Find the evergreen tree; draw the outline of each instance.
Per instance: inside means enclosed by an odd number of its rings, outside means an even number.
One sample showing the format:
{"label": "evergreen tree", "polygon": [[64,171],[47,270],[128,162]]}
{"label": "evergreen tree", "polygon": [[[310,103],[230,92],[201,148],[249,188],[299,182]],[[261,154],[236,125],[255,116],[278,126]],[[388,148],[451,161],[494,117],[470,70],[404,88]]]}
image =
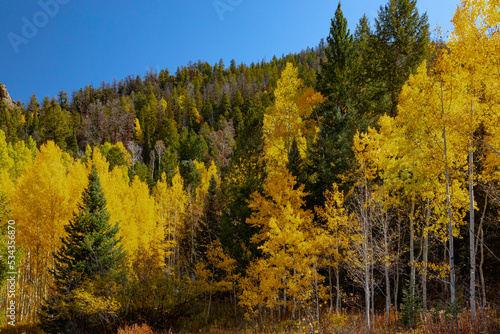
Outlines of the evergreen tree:
{"label": "evergreen tree", "polygon": [[327,39],[328,45],[325,50],[326,62],[321,61],[321,69],[317,79],[317,90],[321,92],[324,96],[328,97],[330,102],[338,109],[342,110],[346,107],[347,99],[349,95],[349,81],[350,59],[353,49],[353,36],[347,28],[347,21],[344,17],[341,8],[341,3],[339,2],[334,17],[331,21],[330,33]]}
{"label": "evergreen tree", "polygon": [[357,125],[365,121],[371,122],[370,125],[375,124],[379,114],[383,114],[376,102],[380,99],[376,94],[380,91],[376,89],[377,76],[375,75],[376,71],[376,60],[377,56],[374,51],[373,44],[374,36],[371,31],[369,20],[366,15],[363,15],[356,27],[354,35],[354,50],[352,60],[352,72],[350,80],[351,84],[351,106],[350,111],[356,113]]}
{"label": "evergreen tree", "polygon": [[389,0],[387,4],[383,7],[381,6],[375,21],[375,33],[374,46],[378,60],[377,65],[378,70],[376,74],[380,81],[379,86],[388,96],[388,104],[383,112],[388,112],[393,117],[396,115],[399,98],[399,94],[403,85],[408,80],[410,73],[415,73],[418,67],[428,54],[429,32],[429,26],[426,12],[420,16],[416,5],[416,0]]}
{"label": "evergreen tree", "polygon": [[[41,329],[48,333],[74,333],[76,328],[80,332],[101,332],[105,331],[98,328],[92,328],[92,322],[80,307],[75,307],[75,292],[86,283],[101,279],[109,281],[120,282],[125,255],[118,237],[119,228],[117,223],[113,227],[109,222],[109,215],[106,209],[106,200],[103,193],[95,165],[93,165],[89,178],[88,187],[84,190],[78,212],[65,228],[67,236],[62,239],[62,247],[54,254],[55,266],[53,270],[54,282],[48,297],[43,303],[39,316]],[[109,291],[101,291],[100,294],[109,294]]]}
{"label": "evergreen tree", "polygon": [[41,112],[42,114],[40,118],[40,134],[43,143],[49,140],[53,140],[61,149],[66,149],[66,137],[71,134],[71,130],[69,126],[69,114],[65,109],[64,111],[54,98],[52,101],[44,98],[43,108]]}
{"label": "evergreen tree", "polygon": [[225,93],[224,93],[220,101],[218,108],[218,112],[219,116],[223,116],[226,120],[229,119],[231,112],[231,106],[229,96]]}
{"label": "evergreen tree", "polygon": [[321,62],[321,70],[317,77],[317,90],[327,97],[327,101],[320,106],[312,117],[318,118],[320,131],[316,140],[309,149],[311,163],[307,174],[316,176],[314,183],[307,185],[306,189],[310,194],[307,199],[308,207],[312,208],[323,203],[323,193],[334,183],[340,183],[337,176],[349,168],[349,162],[354,156],[352,149],[352,138],[355,132],[356,124],[356,118],[351,109],[352,99],[352,61],[354,49],[354,39],[347,26],[347,21],[343,16],[340,1],[331,23],[330,34],[327,38],[327,46],[324,51],[327,58],[326,62]]}

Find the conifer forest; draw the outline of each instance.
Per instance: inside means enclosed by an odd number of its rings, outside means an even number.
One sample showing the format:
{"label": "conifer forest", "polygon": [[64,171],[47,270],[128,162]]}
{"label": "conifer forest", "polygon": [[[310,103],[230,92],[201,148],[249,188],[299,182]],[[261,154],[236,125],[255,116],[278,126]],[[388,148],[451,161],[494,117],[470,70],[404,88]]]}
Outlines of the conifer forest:
{"label": "conifer forest", "polygon": [[172,71],[165,69],[68,92],[61,90],[55,98],[33,96],[27,101],[12,101],[6,93],[0,101],[0,310],[0,333],[500,333],[500,0],[461,0],[453,17],[453,29],[447,37],[430,27],[426,14],[417,11],[416,0],[386,0],[373,21],[361,16],[354,32],[350,31],[340,3],[332,17],[330,30],[316,47],[250,64],[191,62]]}

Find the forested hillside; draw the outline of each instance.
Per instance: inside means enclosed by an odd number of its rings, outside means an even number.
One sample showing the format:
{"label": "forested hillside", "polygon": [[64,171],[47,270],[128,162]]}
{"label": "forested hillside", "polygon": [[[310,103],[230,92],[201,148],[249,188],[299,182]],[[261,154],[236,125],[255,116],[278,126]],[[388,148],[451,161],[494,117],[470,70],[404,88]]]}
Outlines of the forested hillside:
{"label": "forested hillside", "polygon": [[[16,327],[36,328],[51,333],[134,333],[133,324],[145,324],[156,331],[259,331],[328,333],[345,332],[405,332],[417,327],[423,332],[500,332],[500,227],[499,222],[500,172],[500,16],[498,0],[462,1],[454,17],[454,30],[446,40],[438,32],[431,36],[426,14],[417,12],[416,0],[388,0],[372,23],[364,15],[350,32],[340,4],[332,17],[330,33],[316,47],[251,64],[190,62],[171,73],[168,69],[68,92],[60,91],[56,98],[32,96],[26,103],[0,99],[0,208],[2,231],[0,238],[0,286],[9,288],[12,272],[17,272],[14,296],[2,294],[0,303],[5,310],[13,301]],[[13,328],[8,311],[0,319],[6,331]]]}

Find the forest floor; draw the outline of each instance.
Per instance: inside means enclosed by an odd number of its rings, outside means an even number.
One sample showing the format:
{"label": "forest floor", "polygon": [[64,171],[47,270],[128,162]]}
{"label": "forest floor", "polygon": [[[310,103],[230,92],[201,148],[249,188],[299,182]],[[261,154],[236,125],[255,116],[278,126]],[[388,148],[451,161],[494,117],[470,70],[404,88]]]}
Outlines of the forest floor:
{"label": "forest floor", "polygon": [[[314,328],[312,324],[303,322],[299,325],[290,321],[286,321],[278,323],[264,323],[264,327],[249,324],[234,326],[211,324],[204,326],[191,322],[190,328],[176,331],[171,330],[165,331],[154,331],[145,325],[140,326],[134,325],[119,330],[118,334],[179,334],[196,333],[219,334],[258,334],[305,333],[342,334],[358,333],[363,334],[430,334],[441,333],[500,334],[500,309],[487,309],[484,318],[479,310],[475,321],[471,318],[469,310],[465,310],[458,315],[458,332],[455,331],[456,323],[450,315],[442,311],[434,312],[420,313],[416,319],[418,324],[412,329],[402,324],[395,312],[390,315],[389,325],[386,325],[385,313],[376,314],[372,328],[368,328],[365,323],[365,315],[360,313],[340,314],[325,312],[322,316],[321,329]],[[14,328],[0,327],[0,334],[18,334],[43,333],[31,325],[21,325]]]}
{"label": "forest floor", "polygon": [[[338,314],[325,312],[322,317],[321,329],[314,328],[311,324],[303,323],[299,326],[290,322],[274,323],[265,323],[264,328],[247,324],[247,327],[208,326],[197,330],[198,333],[224,334],[235,333],[277,333],[308,333],[341,334],[355,333],[366,334],[380,334],[384,333],[405,334],[455,333],[455,328],[458,321],[458,328],[457,333],[492,334],[500,334],[500,309],[487,309],[484,318],[479,310],[476,319],[472,319],[469,311],[465,310],[459,314],[457,323],[452,316],[443,311],[430,311],[426,313],[419,313],[416,319],[417,325],[413,328],[404,326],[395,312],[390,314],[389,325],[386,325],[386,318],[384,313],[376,314],[372,329],[366,326],[364,314],[357,313],[345,314]],[[164,332],[182,334],[193,333],[193,330],[182,330],[177,332]]]}

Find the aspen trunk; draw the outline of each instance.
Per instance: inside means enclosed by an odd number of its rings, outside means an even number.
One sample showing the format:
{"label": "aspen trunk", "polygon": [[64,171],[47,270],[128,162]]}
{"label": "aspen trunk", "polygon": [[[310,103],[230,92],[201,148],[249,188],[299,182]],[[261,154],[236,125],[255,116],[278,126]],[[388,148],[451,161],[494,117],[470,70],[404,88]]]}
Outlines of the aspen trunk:
{"label": "aspen trunk", "polygon": [[389,268],[390,262],[389,257],[389,253],[388,230],[388,221],[387,217],[383,218],[384,246],[384,268],[386,288],[386,326],[390,325],[389,324],[390,308],[391,302],[390,285]]}
{"label": "aspen trunk", "polygon": [[470,206],[470,214],[469,212],[470,219],[469,228],[470,256],[470,299],[469,299],[471,311],[471,316],[474,320],[476,316],[476,304],[475,291],[476,287],[475,280],[475,261],[476,259],[474,235],[475,231],[474,212],[474,199],[473,176],[473,152],[472,148],[473,144],[471,137],[471,147],[469,150],[469,184]]}
{"label": "aspen trunk", "polygon": [[[444,158],[445,166],[446,188],[446,197],[447,209],[449,221],[448,231],[449,235],[449,255],[450,277],[450,290],[451,302],[453,309],[453,316],[454,316],[456,325],[455,332],[458,333],[458,320],[456,307],[455,284],[454,252],[453,238],[453,223],[451,207],[449,170],[447,158],[447,150],[446,129],[446,125],[443,125]],[[444,109],[443,86],[441,81],[441,96],[442,116],[444,116]]]}
{"label": "aspen trunk", "polygon": [[427,203],[426,223],[425,228],[423,239],[423,257],[422,280],[422,304],[424,310],[427,311],[427,284],[428,264],[428,253],[429,241],[428,234],[427,230],[429,226],[429,221],[431,212],[431,208],[429,203]]}
{"label": "aspen trunk", "polygon": [[[480,258],[479,269],[481,289],[481,311],[483,323],[483,329],[486,334],[486,322],[485,318],[486,316],[485,312],[486,304],[486,298],[485,285],[483,269],[484,259],[484,236],[483,223],[485,216],[486,210],[488,203],[488,192],[485,197],[485,202],[483,210],[478,231],[478,241],[480,244]],[[477,245],[476,247],[476,254],[477,252]]]}
{"label": "aspen trunk", "polygon": [[413,194],[411,202],[410,224],[410,259],[411,275],[410,280],[412,288],[412,289],[411,293],[413,297],[415,294],[416,271],[415,261],[414,250],[414,223],[415,203],[415,197]]}
{"label": "aspen trunk", "polygon": [[339,267],[338,260],[336,263],[336,304],[336,312],[339,313],[341,312],[341,303],[340,286]]}

